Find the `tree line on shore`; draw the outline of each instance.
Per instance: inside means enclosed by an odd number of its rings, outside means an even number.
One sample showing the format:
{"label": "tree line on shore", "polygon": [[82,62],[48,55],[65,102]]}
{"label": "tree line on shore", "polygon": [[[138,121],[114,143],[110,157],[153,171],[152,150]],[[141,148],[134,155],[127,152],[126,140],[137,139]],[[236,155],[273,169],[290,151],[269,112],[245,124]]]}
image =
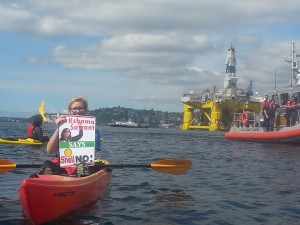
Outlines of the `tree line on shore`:
{"label": "tree line on shore", "polygon": [[[122,107],[117,107],[107,108],[101,108],[89,111],[89,115],[96,117],[97,125],[107,125],[115,121],[126,121],[130,120],[137,123],[142,124],[146,124],[150,127],[160,127],[164,124],[170,125],[170,127],[179,127],[182,123],[182,118],[183,114],[179,112],[172,112],[164,111],[166,112],[150,109],[152,110],[141,109],[143,110]],[[28,123],[32,121],[32,117],[27,118],[5,117],[0,117],[0,122],[24,122]]]}

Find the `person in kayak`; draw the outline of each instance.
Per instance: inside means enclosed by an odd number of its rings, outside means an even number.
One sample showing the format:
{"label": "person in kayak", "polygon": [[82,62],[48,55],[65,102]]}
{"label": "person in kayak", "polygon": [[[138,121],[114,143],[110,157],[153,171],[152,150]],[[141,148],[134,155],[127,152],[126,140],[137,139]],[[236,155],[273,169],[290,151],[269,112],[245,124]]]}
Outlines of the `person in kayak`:
{"label": "person in kayak", "polygon": [[27,134],[28,138],[32,138],[33,139],[41,142],[45,142],[49,141],[49,137],[43,134],[42,123],[43,125],[43,117],[40,115],[36,115],[34,116],[33,117],[33,121],[32,123],[28,125],[27,132]]}
{"label": "person in kayak", "polygon": [[[41,170],[39,174],[50,173],[55,173],[73,175],[77,175],[77,171],[76,167],[74,167],[60,168],[59,164],[58,149],[60,136],[59,138],[59,132],[58,128],[57,128],[50,139],[47,145],[46,152],[49,154],[57,153],[56,154],[55,158],[50,161],[49,160],[45,161],[44,165]],[[83,97],[82,96],[78,96],[71,99],[68,105],[68,112],[72,115],[86,115],[88,111],[88,104],[87,100]],[[98,129],[95,129],[95,149],[98,150],[101,148],[100,141],[100,133]],[[65,122],[66,122],[66,117],[65,115],[61,115],[55,120],[55,124],[59,127],[60,126]],[[82,136],[82,133],[79,133],[77,136]],[[51,171],[48,170],[50,169]]]}

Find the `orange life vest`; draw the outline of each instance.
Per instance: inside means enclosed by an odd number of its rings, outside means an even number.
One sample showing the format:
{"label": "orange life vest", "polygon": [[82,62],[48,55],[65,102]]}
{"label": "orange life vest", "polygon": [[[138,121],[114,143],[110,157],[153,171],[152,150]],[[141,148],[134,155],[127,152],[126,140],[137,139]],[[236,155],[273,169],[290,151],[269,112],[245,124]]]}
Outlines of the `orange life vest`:
{"label": "orange life vest", "polygon": [[241,123],[244,125],[246,125],[248,121],[248,113],[247,112],[243,112],[240,118]]}
{"label": "orange life vest", "polygon": [[28,126],[27,133],[28,138],[33,138],[33,131],[35,127],[33,124],[31,124]]}

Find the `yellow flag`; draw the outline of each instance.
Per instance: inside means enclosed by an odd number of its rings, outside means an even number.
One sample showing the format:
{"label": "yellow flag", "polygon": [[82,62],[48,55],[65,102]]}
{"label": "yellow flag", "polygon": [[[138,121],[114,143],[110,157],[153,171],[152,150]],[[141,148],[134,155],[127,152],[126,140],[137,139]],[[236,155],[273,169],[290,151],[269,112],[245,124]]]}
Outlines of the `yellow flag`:
{"label": "yellow flag", "polygon": [[44,121],[47,122],[48,122],[48,121],[45,115],[44,108],[45,103],[43,100],[38,110],[41,115],[42,116]]}

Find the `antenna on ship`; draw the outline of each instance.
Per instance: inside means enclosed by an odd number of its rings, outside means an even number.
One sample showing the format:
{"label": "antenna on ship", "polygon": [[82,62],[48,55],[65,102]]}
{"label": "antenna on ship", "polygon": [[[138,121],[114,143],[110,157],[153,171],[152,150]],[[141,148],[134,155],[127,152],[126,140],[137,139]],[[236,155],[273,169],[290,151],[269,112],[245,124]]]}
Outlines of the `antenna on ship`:
{"label": "antenna on ship", "polygon": [[274,74],[275,78],[275,82],[274,80],[275,84],[274,91],[278,91],[277,86],[277,79],[276,68],[275,70],[275,76]]}
{"label": "antenna on ship", "polygon": [[293,78],[295,81],[295,85],[300,85],[300,70],[298,70],[298,66],[300,54],[298,52],[296,55],[296,52],[294,48],[295,42],[296,41],[291,41],[292,48],[291,49],[291,58],[290,56],[287,60],[286,58],[285,61],[291,64],[290,81],[290,85],[292,88],[293,84],[292,85]]}

